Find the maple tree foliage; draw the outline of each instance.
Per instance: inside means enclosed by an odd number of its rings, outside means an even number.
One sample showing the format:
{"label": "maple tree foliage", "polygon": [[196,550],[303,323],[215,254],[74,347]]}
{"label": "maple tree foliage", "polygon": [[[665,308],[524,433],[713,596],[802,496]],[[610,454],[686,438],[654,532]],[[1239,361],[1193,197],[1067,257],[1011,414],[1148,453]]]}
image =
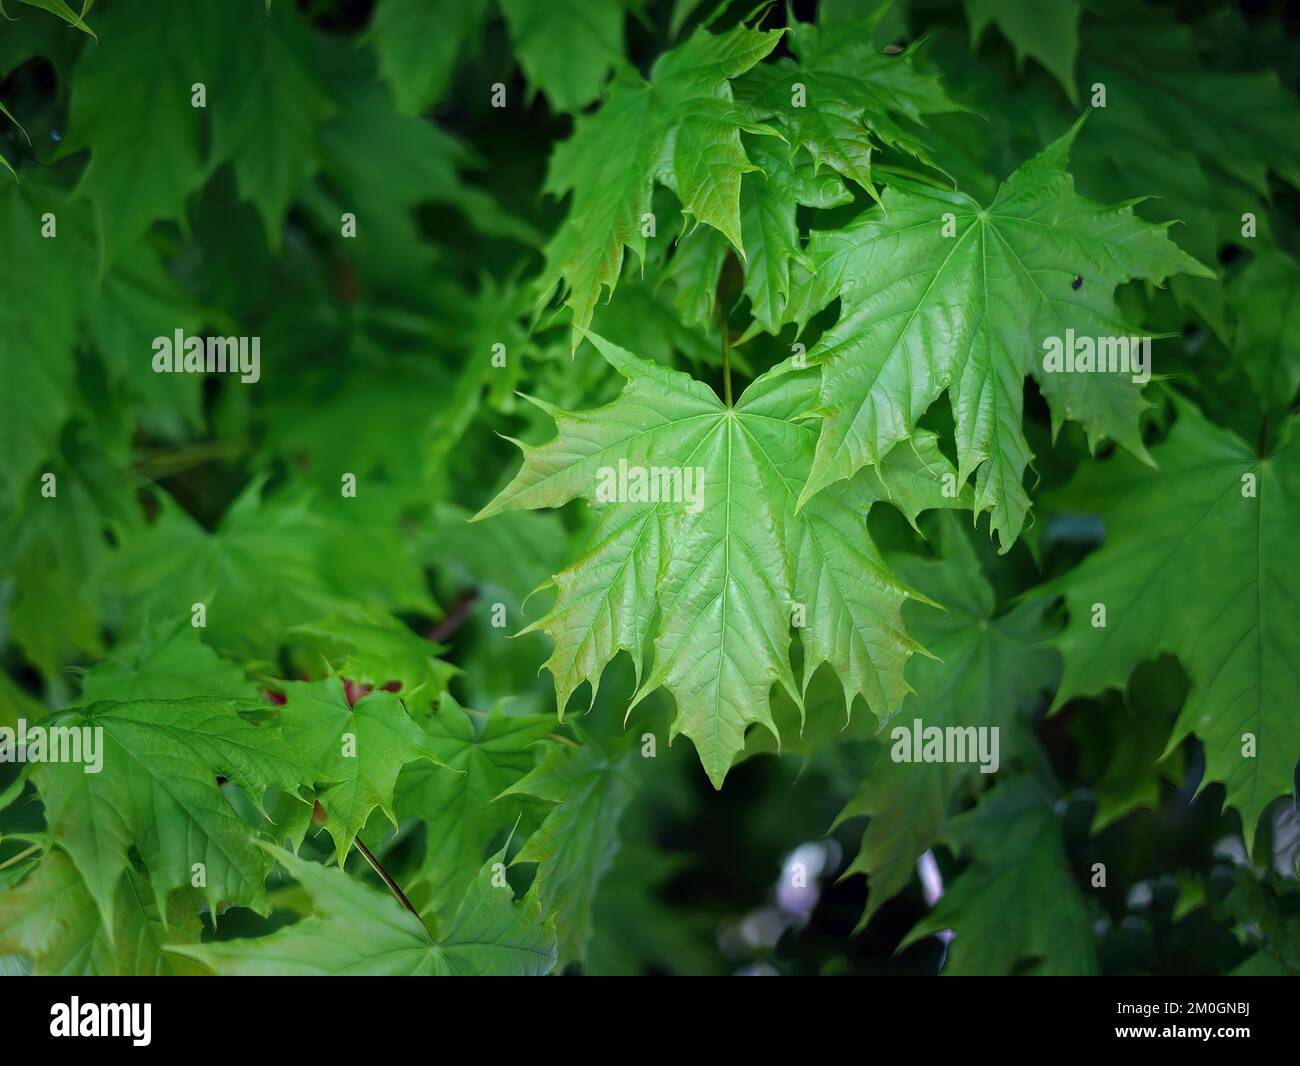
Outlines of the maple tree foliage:
{"label": "maple tree foliage", "polygon": [[[1300,973],[1300,632],[1291,542],[1299,525],[1300,66],[1292,11],[1073,0],[831,0],[760,7],[686,0],[377,0],[372,4],[103,0],[94,6],[20,0],[0,31],[0,973],[86,975],[925,973],[977,974]],[[247,359],[233,369],[186,361],[186,339]]]}

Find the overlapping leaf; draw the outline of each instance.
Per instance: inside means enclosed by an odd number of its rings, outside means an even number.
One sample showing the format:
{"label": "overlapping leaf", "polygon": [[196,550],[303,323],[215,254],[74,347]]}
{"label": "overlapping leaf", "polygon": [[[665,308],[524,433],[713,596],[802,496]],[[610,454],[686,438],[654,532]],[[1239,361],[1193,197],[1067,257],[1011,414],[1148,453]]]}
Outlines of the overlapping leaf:
{"label": "overlapping leaf", "polygon": [[283,685],[285,701],[278,714],[286,743],[306,768],[312,782],[319,784],[318,801],[325,810],[325,827],[334,841],[336,857],[342,865],[357,833],[377,807],[396,824],[392,795],[402,765],[421,759],[431,759],[420,726],[410,718],[397,695],[384,691],[371,692],[350,705],[341,678],[332,678],[318,682],[287,682]]}
{"label": "overlapping leaf", "polygon": [[808,252],[818,270],[794,302],[803,317],[840,295],[841,315],[810,355],[823,361],[824,374],[817,412],[825,416],[803,501],[868,464],[877,463],[946,389],[954,412],[961,480],[976,472],[975,507],[992,512],[992,527],[1005,551],[1021,531],[1029,504],[1022,477],[1031,455],[1021,427],[1024,377],[1032,373],[1047,398],[1056,426],[1067,419],[1082,422],[1093,444],[1107,436],[1143,456],[1137,418],[1145,403],[1130,375],[1091,372],[1046,373],[1040,358],[1047,338],[1128,336],[1137,332],[1123,321],[1113,297],[1115,286],[1137,276],[1158,282],[1174,272],[1208,273],[1166,238],[1163,227],[1138,220],[1127,205],[1106,207],[1077,196],[1065,167],[1077,126],[1010,176],[987,209],[966,196],[904,181],[892,182],[881,205],[844,230],[815,234]]}
{"label": "overlapping leaf", "polygon": [[584,959],[593,924],[593,911],[598,889],[619,848],[618,824],[635,791],[631,754],[610,760],[591,742],[578,748],[554,747],[543,762],[507,790],[507,795],[529,795],[557,804],[537,831],[530,836],[514,861],[520,863],[538,862],[541,900],[547,911],[556,914],[561,964],[573,959]]}
{"label": "overlapping leaf", "polygon": [[623,77],[615,81],[598,111],[578,118],[573,137],[555,149],[545,190],[558,195],[573,194],[568,217],[546,251],[547,266],[541,288],[549,294],[559,288],[573,313],[574,341],[588,325],[603,288],[614,291],[627,247],[643,259],[654,184],[660,181],[676,194],[688,219],[716,228],[743,254],[739,201],[742,175],[753,169],[741,141],[741,131],[762,132],[768,129],[748,116],[734,101],[729,81],[754,66],[776,46],[782,31],[758,31],[739,26],[720,36],[701,30],[656,61],[648,81]]}
{"label": "overlapping leaf", "polygon": [[1039,976],[1094,975],[1098,969],[1090,914],[1067,865],[1059,820],[1048,793],[1029,777],[1015,777],[988,794],[974,809],[953,820],[949,833],[962,852],[971,855],[971,865],[950,884],[932,911],[905,937],[904,945],[949,928],[955,933],[942,973],[956,976],[1029,974]]}
{"label": "overlapping leaf", "polygon": [[423,895],[422,913],[430,914],[443,927],[452,920],[456,908],[482,862],[493,837],[514,828],[524,805],[506,792],[529,773],[539,757],[542,739],[555,730],[555,719],[548,715],[506,715],[496,711],[486,717],[478,729],[470,716],[448,701],[424,723],[423,745],[441,765],[418,761],[407,765],[398,781],[394,805],[399,816],[426,820],[425,852],[412,881],[412,895]]}
{"label": "overlapping leaf", "polygon": [[925,116],[961,110],[945,93],[937,76],[923,65],[924,43],[899,54],[886,53],[873,42],[873,34],[889,5],[881,5],[871,15],[826,27],[796,22],[788,40],[798,62],[782,60],[759,67],[739,83],[738,95],[759,118],[776,120],[792,142],[805,148],[817,164],[828,166],[876,196],[872,173],[872,154],[883,145],[934,165],[920,133]]}
{"label": "overlapping leaf", "polygon": [[[915,689],[904,702],[898,723],[909,731],[917,718],[925,728],[973,727],[999,730],[998,769],[1014,757],[1018,714],[1026,700],[1048,687],[1053,679],[1055,655],[1036,646],[1050,634],[1043,621],[1043,600],[1027,602],[999,615],[992,587],[980,571],[979,561],[957,519],[945,518],[942,525],[943,558],[936,560],[899,556],[890,559],[898,572],[943,609],[917,601],[903,609],[909,628],[934,657],[913,657],[905,675]],[[954,796],[980,773],[977,765],[940,762],[896,762],[889,756],[890,743],[883,735],[871,751],[862,787],[838,817],[837,822],[864,815],[871,816],[859,853],[846,872],[868,874],[870,895],[862,923],[910,881],[916,859],[942,839]]]}
{"label": "overlapping leaf", "polygon": [[[259,703],[210,697],[97,702],[86,708],[71,708],[44,720],[41,725],[100,730],[101,771],[88,773],[83,762],[41,762],[31,774],[45,804],[49,830],[75,862],[107,925],[114,925],[115,899],[132,850],[140,856],[162,911],[172,890],[194,886],[211,907],[226,903],[266,910],[265,878],[272,862],[253,842],[251,827],[240,819],[222,791],[217,777],[225,778],[260,808],[264,793],[273,785],[294,796],[303,775],[298,761],[276,731],[251,724],[240,713],[263,709]],[[201,864],[203,885],[195,885],[197,864]]]}
{"label": "overlapping leaf", "polygon": [[1290,545],[1300,517],[1300,437],[1295,420],[1288,421],[1278,448],[1263,457],[1233,433],[1209,423],[1190,402],[1177,401],[1178,417],[1168,438],[1152,451],[1157,468],[1147,467],[1122,454],[1084,469],[1051,505],[1056,509],[1099,514],[1105,527],[1105,544],[1050,587],[1064,593],[1070,620],[1059,641],[1066,668],[1056,702],[1124,685],[1135,666],[1163,651],[1177,655],[1193,684],[1170,741],[1171,748],[1192,732],[1205,746],[1206,780],[1224,783],[1228,803],[1240,810],[1248,841],[1253,841],[1260,813],[1277,796],[1292,793],[1300,743],[1300,653],[1294,638],[1294,606],[1300,596]]}

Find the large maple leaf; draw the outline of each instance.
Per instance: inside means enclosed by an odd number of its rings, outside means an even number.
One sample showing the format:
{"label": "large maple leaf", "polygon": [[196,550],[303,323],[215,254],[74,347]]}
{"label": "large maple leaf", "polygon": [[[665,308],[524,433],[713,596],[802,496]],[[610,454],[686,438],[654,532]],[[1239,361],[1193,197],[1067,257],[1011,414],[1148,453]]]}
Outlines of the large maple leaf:
{"label": "large maple leaf", "polygon": [[1192,732],[1205,744],[1206,780],[1224,783],[1228,803],[1240,810],[1249,842],[1263,810],[1276,797],[1293,792],[1300,741],[1300,653],[1292,636],[1300,586],[1292,560],[1294,531],[1300,524],[1300,422],[1291,419],[1276,450],[1262,457],[1234,433],[1208,422],[1192,404],[1179,400],[1178,417],[1167,439],[1152,450],[1157,470],[1120,453],[1106,463],[1089,466],[1052,502],[1054,509],[1099,513],[1105,528],[1105,544],[1048,588],[1064,592],[1070,620],[1059,641],[1066,667],[1056,702],[1124,685],[1134,668],[1164,651],[1176,655],[1191,678],[1191,689],[1170,741],[1170,749]]}
{"label": "large maple leaf", "polygon": [[[753,382],[734,406],[724,405],[708,387],[684,374],[651,364],[589,333],[590,340],[629,383],[616,401],[593,411],[569,413],[539,402],[557,421],[558,437],[538,447],[524,446],[523,469],[477,519],[513,508],[557,507],[577,497],[606,504],[585,556],[551,580],[559,595],[549,614],[534,624],[556,641],[550,660],[561,713],[574,689],[587,680],[594,696],[604,667],[620,650],[630,653],[640,678],[645,643],[654,637],[655,659],[632,704],[662,685],[676,698],[678,712],[670,733],[690,736],[713,783],[719,787],[752,722],[776,732],[770,712],[769,691],[778,683],[799,703],[803,694],[790,662],[792,624],[804,617],[805,679],[823,662],[831,663],[843,684],[848,705],[861,694],[878,716],[888,717],[908,690],[902,668],[917,648],[901,626],[900,608],[909,591],[891,576],[865,530],[865,514],[874,501],[890,495],[879,470],[817,498],[797,514],[795,504],[812,460],[817,426],[798,417],[816,398],[816,373],[783,363]],[[910,497],[928,487],[934,505],[943,505],[942,475],[949,470],[930,436],[921,433],[897,460],[898,479]],[[677,498],[602,500],[600,486],[615,470],[677,471],[684,488]],[[693,476],[698,498],[685,497]]]}
{"label": "large maple leaf", "polygon": [[868,464],[874,464],[909,433],[938,395],[947,390],[955,417],[960,478],[976,473],[976,509],[992,511],[992,525],[1005,551],[1018,536],[1030,503],[1021,479],[1032,455],[1021,428],[1024,378],[1032,373],[1049,402],[1055,426],[1068,418],[1082,423],[1092,444],[1107,436],[1143,456],[1137,416],[1146,404],[1132,376],[1113,373],[1046,373],[1039,358],[1048,337],[1129,337],[1137,331],[1123,321],[1113,296],[1116,285],[1137,277],[1157,282],[1178,271],[1206,276],[1208,271],[1167,239],[1164,227],[1134,217],[1130,205],[1102,206],[1077,195],[1065,165],[1079,124],[1011,175],[986,209],[967,196],[902,180],[891,183],[880,206],[842,231],[815,233],[808,250],[817,270],[791,300],[800,321],[840,296],[842,314],[809,354],[825,367],[818,412],[825,417],[803,501]]}

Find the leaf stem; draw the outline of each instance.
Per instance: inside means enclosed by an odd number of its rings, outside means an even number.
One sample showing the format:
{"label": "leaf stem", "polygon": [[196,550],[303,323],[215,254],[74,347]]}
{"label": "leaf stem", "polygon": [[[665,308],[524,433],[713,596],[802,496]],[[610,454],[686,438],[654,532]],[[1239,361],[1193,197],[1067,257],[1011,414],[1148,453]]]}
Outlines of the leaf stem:
{"label": "leaf stem", "polygon": [[16,864],[35,852],[41,850],[41,845],[34,844],[10,857],[9,859],[0,864],[0,870],[3,870]]}
{"label": "leaf stem", "polygon": [[720,298],[718,302],[722,349],[722,363],[724,386],[725,404],[730,409],[733,404],[729,357],[730,341],[727,316],[723,302]]}
{"label": "leaf stem", "polygon": [[917,170],[889,164],[873,163],[872,170],[892,174],[922,183],[941,190],[951,192],[953,187]]}
{"label": "leaf stem", "polygon": [[358,835],[354,839],[354,844],[360,852],[402,905],[406,909],[420,921],[422,927],[428,932],[421,916],[400,887]]}

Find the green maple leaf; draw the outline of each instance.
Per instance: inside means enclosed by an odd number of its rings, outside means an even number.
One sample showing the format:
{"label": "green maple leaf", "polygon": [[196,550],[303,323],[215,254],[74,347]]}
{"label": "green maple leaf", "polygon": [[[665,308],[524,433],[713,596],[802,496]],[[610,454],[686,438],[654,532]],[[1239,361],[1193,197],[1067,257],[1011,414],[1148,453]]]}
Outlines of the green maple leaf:
{"label": "green maple leaf", "polygon": [[757,325],[775,334],[785,320],[786,303],[789,297],[791,263],[797,261],[813,269],[803,252],[796,221],[797,207],[831,208],[853,201],[845,185],[829,171],[818,173],[810,157],[773,138],[755,138],[746,148],[758,171],[746,175],[742,184],[741,209],[741,230],[748,257],[743,291],[751,300],[751,312]]}
{"label": "green maple leaf", "polygon": [[1083,34],[1082,76],[1084,84],[1105,84],[1107,97],[1100,119],[1108,129],[1117,127],[1132,131],[1147,144],[1192,152],[1210,169],[1267,197],[1269,171],[1300,187],[1300,107],[1273,70],[1227,71],[1206,68],[1203,47],[1186,27],[1173,22],[1165,12],[1150,7],[1130,17],[1095,26]]}
{"label": "green maple leaf", "polygon": [[1228,289],[1228,300],[1236,315],[1236,333],[1232,351],[1235,359],[1243,365],[1267,412],[1285,410],[1294,401],[1300,382],[1300,268],[1291,257],[1275,250],[1267,250],[1254,257],[1242,271],[1233,277]]}
{"label": "green maple leaf", "polygon": [[[81,238],[87,229],[81,210],[58,203],[29,186],[7,183],[0,190],[0,241],[7,251],[0,263],[0,496],[7,502],[17,495],[41,463],[57,452],[58,435],[73,407],[75,395],[75,363],[73,356],[78,311],[90,288],[91,250]],[[42,236],[44,214],[55,214],[59,236],[50,239]]]}
{"label": "green maple leaf", "polygon": [[391,86],[398,111],[412,115],[418,114],[441,99],[450,84],[456,61],[466,47],[475,44],[488,8],[488,0],[379,0],[369,30],[369,36],[377,56],[380,74]]}
{"label": "green maple leaf", "polygon": [[[1296,763],[1300,755],[1300,652],[1292,635],[1294,607],[1300,592],[1290,560],[1292,535],[1300,516],[1300,435],[1296,419],[1287,421],[1279,446],[1264,458],[1231,431],[1212,425],[1188,401],[1178,400],[1178,418],[1165,441],[1153,449],[1154,469],[1123,455],[1085,467],[1051,506],[1100,514],[1106,532],[1103,546],[1047,588],[1064,593],[1070,621],[1058,641],[1066,665],[1056,703],[1124,685],[1135,667],[1165,651],[1178,657],[1191,679],[1191,688],[1166,751],[1193,732],[1205,745],[1205,782],[1223,782],[1228,804],[1240,810],[1248,843],[1253,842],[1260,813],[1277,796],[1292,793]],[[1094,625],[1097,603],[1105,606],[1104,626]],[[1246,733],[1255,737],[1256,753],[1246,754]]]}
{"label": "green maple leaf", "polygon": [[197,629],[180,619],[168,627],[156,627],[141,634],[136,640],[115,649],[112,656],[89,670],[84,677],[79,705],[87,706],[104,700],[125,701],[140,699],[183,699],[194,696],[255,699],[259,692],[235,664],[221,658],[200,640]]}
{"label": "green maple leaf", "polygon": [[[973,862],[953,881],[931,911],[904,939],[900,948],[948,928],[954,931],[943,973],[950,975],[1095,975],[1098,966],[1089,912],[1067,865],[1060,825],[1049,796],[1035,781],[1017,776],[993,789],[974,809],[952,820],[948,835]],[[1015,900],[1033,901],[1032,906],[1008,906]]]}
{"label": "green maple leaf", "polygon": [[339,865],[344,862],[356,836],[374,810],[378,808],[396,825],[392,794],[401,768],[409,762],[433,758],[426,747],[422,728],[409,716],[396,694],[375,690],[349,705],[342,680],[336,677],[317,682],[283,682],[284,705],[278,711],[285,742],[305,766],[310,780],[319,785],[317,796],[326,813],[324,825],[333,840]]}
{"label": "green maple leaf", "polygon": [[613,2],[592,4],[586,0],[501,0],[501,9],[510,32],[516,55],[531,85],[545,92],[554,108],[563,111],[578,111],[596,98],[611,70],[623,60],[623,11],[620,4]]}
{"label": "green maple leaf", "polygon": [[196,862],[203,864],[206,883],[196,889],[214,910],[220,902],[267,910],[264,881],[272,863],[253,843],[251,827],[239,818],[217,782],[219,774],[248,796],[260,811],[264,792],[273,785],[293,796],[303,778],[302,770],[277,731],[252,725],[240,714],[265,712],[262,703],[209,697],[108,701],[67,709],[43,720],[42,725],[102,729],[102,771],[88,774],[81,762],[36,763],[31,776],[44,802],[49,830],[75,862],[107,925],[114,925],[114,900],[132,848],[140,855],[161,910],[173,890],[191,887]]}
{"label": "green maple leaf", "polygon": [[295,627],[294,631],[316,639],[326,657],[337,673],[350,680],[378,688],[395,681],[400,682],[399,697],[411,710],[426,711],[442,696],[458,669],[435,657],[445,649],[419,636],[399,620],[384,612],[371,609],[331,615],[320,620]]}
{"label": "green maple leaf", "polygon": [[201,146],[203,109],[191,106],[192,83],[212,80],[199,57],[207,54],[203,6],[192,0],[175,0],[142,17],[127,4],[109,8],[96,20],[100,41],[80,58],[74,73],[67,136],[60,151],[65,155],[89,148],[91,155],[81,186],[94,204],[109,261],[159,219],[178,219],[189,196],[205,178]]}
{"label": "green maple leaf", "polygon": [[0,950],[33,959],[36,974],[61,976],[144,975],[166,976],[201,972],[187,960],[164,953],[162,946],[184,935],[197,942],[202,927],[192,900],[181,893],[172,895],[166,923],[162,920],[146,876],[132,868],[122,875],[115,901],[113,926],[106,927],[74,862],[61,850],[53,849],[15,886],[0,895]]}
{"label": "green maple leaf", "polygon": [[[690,736],[714,785],[719,787],[751,724],[759,723],[775,734],[769,703],[770,688],[779,683],[798,704],[802,694],[789,661],[795,604],[806,607],[805,678],[823,661],[832,663],[845,689],[848,706],[861,693],[878,716],[888,717],[907,691],[902,668],[916,647],[903,630],[899,612],[909,590],[890,575],[864,529],[866,509],[889,492],[876,473],[820,497],[796,515],[795,502],[808,473],[816,438],[815,424],[797,418],[814,400],[816,375],[784,364],[753,382],[734,407],[724,406],[709,388],[681,373],[657,367],[589,333],[590,340],[628,382],[618,400],[594,411],[569,413],[539,403],[557,420],[558,437],[538,447],[524,446],[524,465],[513,481],[475,519],[516,508],[557,507],[578,496],[599,503],[600,483],[625,463],[630,467],[690,469],[702,478],[697,508],[686,501],[623,501],[605,506],[584,557],[551,580],[559,595],[549,614],[527,628],[544,630],[556,643],[546,666],[553,672],[561,714],[576,687],[587,680],[594,698],[604,667],[620,650],[630,654],[640,679],[644,646],[653,635],[656,657],[633,702],[663,685],[675,696],[678,712],[670,733]],[[944,466],[932,442],[918,437],[917,452],[930,447],[932,493],[938,498]]]}
{"label": "green maple leaf", "polygon": [[150,526],[125,546],[108,568],[109,577],[129,598],[137,616],[149,619],[190,618],[194,603],[206,605],[205,636],[213,646],[237,657],[271,659],[286,640],[286,631],[339,612],[355,615],[355,597],[394,609],[433,610],[401,535],[388,520],[375,520],[368,510],[338,497],[313,508],[307,499],[262,499],[263,479],[255,479],[228,509],[215,532],[206,530],[169,498],[160,494],[161,511]]}
{"label": "green maple leaf", "polygon": [[657,60],[647,81],[625,75],[615,80],[598,112],[577,118],[573,137],[557,147],[552,158],[545,191],[561,196],[573,193],[568,217],[546,249],[546,268],[541,287],[547,295],[560,288],[567,306],[573,310],[574,346],[589,323],[603,287],[614,292],[622,267],[626,247],[645,260],[645,216],[651,212],[651,197],[656,180],[674,191],[688,219],[717,229],[743,255],[739,202],[742,175],[754,169],[741,142],[742,131],[775,133],[744,112],[733,99],[729,81],[755,65],[775,47],[783,31],[758,31],[739,26],[720,36],[701,31]]}
{"label": "green maple leaf", "polygon": [[824,373],[817,413],[824,415],[815,459],[801,501],[879,459],[909,433],[925,410],[946,390],[955,416],[960,479],[976,473],[975,508],[992,512],[991,526],[1006,551],[1020,532],[1030,503],[1021,479],[1032,456],[1021,428],[1024,377],[1032,373],[1052,408],[1054,426],[1069,418],[1082,423],[1092,444],[1107,436],[1143,456],[1137,417],[1146,404],[1131,376],[1113,373],[1046,373],[1039,358],[1046,338],[1127,336],[1136,332],[1122,321],[1112,294],[1118,284],[1139,276],[1157,282],[1178,271],[1206,276],[1209,272],[1167,240],[1163,227],[1137,219],[1128,206],[1102,206],[1076,195],[1065,166],[1078,125],[1012,174],[986,209],[967,196],[903,181],[892,182],[880,206],[839,233],[815,234],[808,251],[818,270],[795,302],[810,310],[842,296],[841,315],[809,354],[823,362]]}
{"label": "green maple leaf", "polygon": [[483,861],[486,850],[495,835],[513,828],[523,808],[520,800],[504,794],[533,768],[537,760],[537,744],[556,729],[552,715],[506,715],[496,711],[484,717],[480,730],[469,716],[448,699],[424,723],[423,744],[440,765],[416,762],[405,767],[398,781],[394,804],[398,817],[417,817],[426,821],[425,852],[411,886],[412,894],[423,887],[429,902],[421,908],[424,913],[432,912],[443,926],[453,918],[455,909]]}
{"label": "green maple leaf", "polygon": [[619,849],[618,824],[637,787],[631,770],[635,752],[612,761],[590,742],[578,747],[554,747],[530,773],[507,790],[506,795],[529,795],[557,804],[540,827],[531,835],[513,861],[517,863],[538,862],[542,904],[548,913],[555,913],[559,935],[560,964],[584,959],[593,928],[593,909],[601,882],[609,870]]}
{"label": "green maple leaf", "polygon": [[1015,48],[1017,64],[1022,64],[1026,55],[1038,60],[1060,83],[1072,103],[1077,101],[1075,67],[1078,51],[1078,28],[1081,10],[1078,0],[1060,0],[1046,5],[1032,0],[964,0],[970,24],[972,48],[976,47],[987,26],[994,23]]}
{"label": "green maple leaf", "polygon": [[144,240],[123,252],[91,295],[86,308],[86,325],[113,381],[118,382],[132,399],[142,400],[151,416],[181,430],[202,426],[202,379],[196,375],[179,376],[153,373],[151,361],[140,354],[149,352],[155,337],[172,335],[179,328],[187,335],[199,334],[204,324],[203,310],[172,275],[155,249]]}
{"label": "green maple leaf", "polygon": [[241,196],[254,204],[262,218],[269,247],[279,249],[282,218],[290,201],[319,167],[320,154],[316,131],[335,109],[313,67],[310,56],[318,46],[295,17],[293,5],[278,5],[268,13],[257,0],[228,1],[220,6],[222,25],[205,43],[218,49],[222,62],[214,67],[221,73],[210,88],[213,129],[212,157],[217,161],[231,159]]}
{"label": "green maple leaf", "polygon": [[935,167],[919,133],[925,115],[962,110],[946,94],[937,77],[923,66],[924,45],[914,45],[901,55],[887,54],[872,41],[872,35],[889,7],[883,4],[869,16],[823,26],[796,22],[788,41],[799,62],[783,60],[757,68],[738,83],[736,96],[751,108],[757,118],[777,120],[792,142],[807,149],[818,167],[827,166],[877,196],[872,177],[872,154],[881,146],[891,147]]}
{"label": "green maple leaf", "polygon": [[[994,594],[967,536],[954,517],[944,515],[941,525],[942,558],[934,560],[898,555],[889,560],[900,575],[940,607],[918,601],[903,608],[909,630],[934,657],[914,656],[905,674],[914,690],[904,702],[898,718],[901,727],[910,731],[915,718],[926,727],[985,727],[999,729],[999,761],[1004,767],[1014,755],[1018,713],[1025,701],[1053,684],[1056,655],[1037,646],[1051,635],[1043,620],[1044,600],[1030,601],[998,615]],[[870,896],[859,927],[865,926],[878,907],[910,883],[916,859],[942,839],[955,795],[981,777],[977,766],[950,763],[896,762],[889,757],[889,742],[883,737],[871,749],[862,787],[836,819],[836,824],[858,816],[871,816],[859,853],[843,876],[859,873],[869,876]]]}
{"label": "green maple leaf", "polygon": [[541,976],[549,972],[557,959],[554,920],[543,918],[536,885],[516,904],[508,885],[494,883],[494,869],[504,860],[504,850],[485,863],[465,894],[446,933],[435,939],[424,925],[390,895],[364,885],[337,869],[329,869],[266,845],[266,850],[299,881],[317,907],[314,915],[263,938],[170,947],[170,951],[193,958],[224,975],[334,975]]}

